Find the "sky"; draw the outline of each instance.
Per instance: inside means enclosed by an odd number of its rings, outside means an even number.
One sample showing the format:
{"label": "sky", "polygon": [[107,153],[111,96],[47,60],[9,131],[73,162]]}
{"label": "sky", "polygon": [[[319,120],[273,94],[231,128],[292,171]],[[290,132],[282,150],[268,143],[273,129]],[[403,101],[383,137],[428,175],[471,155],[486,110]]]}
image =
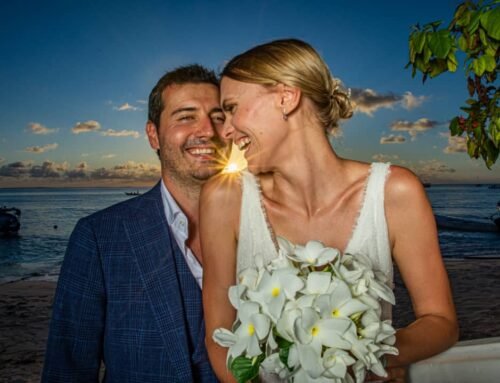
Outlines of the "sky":
{"label": "sky", "polygon": [[297,38],[307,41],[322,55],[334,75],[350,89],[357,106],[354,117],[342,123],[341,135],[331,138],[332,145],[340,156],[368,162],[385,161],[411,168],[424,182],[443,183],[500,183],[500,164],[488,170],[482,161],[469,159],[463,141],[449,137],[447,126],[450,119],[459,113],[467,95],[463,70],[427,81],[423,85],[420,76],[412,78],[410,69],[403,69],[408,61],[408,36],[412,25],[438,20],[448,23],[459,1],[444,0],[394,1],[321,1],[313,0],[195,1],[145,0],[141,1],[43,0],[0,1],[0,187],[146,186],[154,184],[159,178],[159,161],[145,137],[144,128],[147,117],[147,98],[156,81],[167,71],[185,64],[200,63],[219,72],[230,58],[258,44],[281,38]]}

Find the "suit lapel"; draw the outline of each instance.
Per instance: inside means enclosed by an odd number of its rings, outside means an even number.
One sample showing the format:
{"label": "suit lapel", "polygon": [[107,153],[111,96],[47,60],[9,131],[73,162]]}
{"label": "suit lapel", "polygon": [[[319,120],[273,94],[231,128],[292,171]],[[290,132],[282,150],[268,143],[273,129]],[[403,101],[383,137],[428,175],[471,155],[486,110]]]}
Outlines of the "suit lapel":
{"label": "suit lapel", "polygon": [[192,381],[191,363],[184,318],[182,297],[176,271],[176,266],[170,236],[162,204],[159,183],[153,190],[145,195],[138,205],[138,211],[135,219],[124,223],[126,232],[139,269],[143,285],[147,294],[160,331],[163,342],[169,352],[170,361],[177,373],[180,381]]}

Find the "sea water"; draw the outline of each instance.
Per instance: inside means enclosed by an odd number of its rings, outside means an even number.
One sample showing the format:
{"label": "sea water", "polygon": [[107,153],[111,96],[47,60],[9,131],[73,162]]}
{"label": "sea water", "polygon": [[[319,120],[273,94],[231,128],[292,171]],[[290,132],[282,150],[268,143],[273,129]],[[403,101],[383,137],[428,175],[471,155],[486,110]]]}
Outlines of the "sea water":
{"label": "sea water", "polygon": [[[124,192],[137,191],[123,188],[42,188],[31,189],[0,189],[0,206],[15,207],[22,211],[19,235],[15,237],[0,237],[0,283],[23,278],[36,278],[56,280],[62,262],[69,237],[78,219],[109,206],[133,197],[127,196]],[[488,219],[495,211],[500,198],[500,189],[493,189],[485,185],[480,186],[468,185],[432,185],[426,191],[436,214],[492,223]],[[447,258],[481,257],[500,257],[500,232],[468,232],[439,230],[439,239],[443,256]],[[138,189],[142,193],[148,189]]]}

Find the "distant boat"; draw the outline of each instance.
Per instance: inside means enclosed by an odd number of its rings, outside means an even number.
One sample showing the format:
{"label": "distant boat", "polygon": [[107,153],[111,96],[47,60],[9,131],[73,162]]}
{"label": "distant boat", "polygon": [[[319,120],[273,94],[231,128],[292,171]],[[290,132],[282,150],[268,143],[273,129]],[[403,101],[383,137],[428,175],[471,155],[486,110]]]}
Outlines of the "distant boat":
{"label": "distant boat", "polygon": [[21,211],[18,209],[13,207],[8,209],[5,205],[4,207],[0,208],[0,234],[6,236],[17,235],[20,228],[20,221]]}
{"label": "distant boat", "polygon": [[136,196],[141,195],[141,194],[138,189],[137,191],[130,192],[126,192],[124,193],[128,196]]}
{"label": "distant boat", "polygon": [[424,188],[428,188],[431,187],[431,183],[424,183],[426,182],[422,183],[422,184]]}

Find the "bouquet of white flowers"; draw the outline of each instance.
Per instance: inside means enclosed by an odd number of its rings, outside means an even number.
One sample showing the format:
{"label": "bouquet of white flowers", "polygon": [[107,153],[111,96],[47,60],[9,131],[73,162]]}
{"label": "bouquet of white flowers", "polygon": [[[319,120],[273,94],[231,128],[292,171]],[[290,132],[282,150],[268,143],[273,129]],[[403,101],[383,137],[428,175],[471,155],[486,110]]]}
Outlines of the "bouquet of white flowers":
{"label": "bouquet of white flowers", "polygon": [[293,245],[285,239],[279,238],[279,257],[265,265],[257,258],[257,267],[243,270],[238,276],[238,284],[229,288],[229,300],[238,312],[232,331],[222,328],[214,330],[213,340],[220,345],[228,348],[227,366],[240,383],[246,382],[258,376],[260,368],[267,374],[277,374],[281,379],[293,382],[363,382],[367,371],[371,371],[380,376],[387,376],[380,358],[385,354],[397,355],[398,351],[394,346],[395,332],[389,320],[381,321],[381,299],[394,304],[394,296],[383,274],[374,270],[370,259],[361,255],[342,254],[336,249],[326,247],[319,241],[310,241],[304,246]]}
{"label": "bouquet of white flowers", "polygon": [[223,327],[214,331],[213,338],[219,345],[229,348],[227,362],[228,367],[239,382],[246,382],[257,377],[260,369],[266,374],[277,374],[279,378],[293,382],[363,382],[367,371],[371,371],[380,376],[387,376],[380,358],[385,354],[397,355],[398,351],[393,345],[395,341],[394,330],[390,321],[381,320],[381,299],[394,305],[394,295],[382,273],[374,271],[370,259],[362,255],[341,254],[337,249],[330,248],[317,241],[310,241],[304,246],[293,245],[284,238],[279,238],[279,256],[267,265],[256,259],[257,267],[244,270],[238,275],[238,284],[229,288],[229,299],[238,312],[231,332]]}

